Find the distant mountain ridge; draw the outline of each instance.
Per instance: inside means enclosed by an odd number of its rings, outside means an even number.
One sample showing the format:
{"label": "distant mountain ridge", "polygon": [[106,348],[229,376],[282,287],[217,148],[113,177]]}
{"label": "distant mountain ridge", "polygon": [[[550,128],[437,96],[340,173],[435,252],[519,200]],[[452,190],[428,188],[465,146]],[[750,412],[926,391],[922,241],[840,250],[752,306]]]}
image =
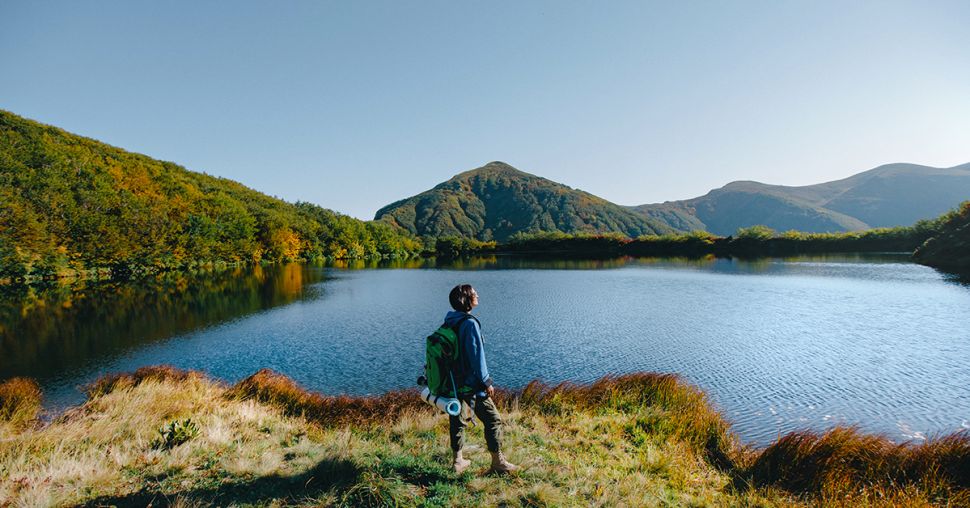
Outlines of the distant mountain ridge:
{"label": "distant mountain ridge", "polygon": [[906,163],[887,164],[843,179],[807,186],[780,186],[751,181],[735,181],[694,199],[628,207],[615,204],[596,196],[538,176],[523,172],[503,162],[492,162],[479,168],[461,173],[429,190],[386,206],[377,212],[375,219],[401,227],[416,235],[435,237],[454,235],[482,240],[506,240],[516,233],[556,232],[573,233],[621,233],[630,237],[701,230],[724,236],[733,235],[738,229],[758,225],[765,225],[777,231],[840,232],[911,225],[920,220],[936,218],[970,197],[970,163],[950,168],[937,168]]}
{"label": "distant mountain ridge", "polygon": [[478,239],[503,241],[520,232],[608,233],[617,232],[634,237],[642,235],[670,233],[681,229],[670,226],[668,221],[632,210],[588,193],[519,170],[505,163],[496,161],[479,168],[461,173],[429,190],[383,207],[375,214],[375,219],[395,225],[421,236],[439,237],[452,235]]}
{"label": "distant mountain ridge", "polygon": [[731,235],[740,228],[761,224],[779,231],[794,230],[809,232],[836,232],[911,225],[919,220],[935,218],[970,197],[970,163],[950,168],[937,168],[913,164],[896,163],[884,165],[840,180],[805,186],[791,187],[748,181],[732,182],[703,196],[687,200],[636,206],[635,210],[645,214],[668,213],[672,210],[696,218],[706,230],[719,235]]}

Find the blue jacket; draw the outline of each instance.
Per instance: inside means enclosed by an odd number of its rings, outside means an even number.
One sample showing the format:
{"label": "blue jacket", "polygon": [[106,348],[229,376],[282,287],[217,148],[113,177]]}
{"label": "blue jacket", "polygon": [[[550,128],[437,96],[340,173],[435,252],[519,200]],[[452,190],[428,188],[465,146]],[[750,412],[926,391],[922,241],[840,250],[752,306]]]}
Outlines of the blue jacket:
{"label": "blue jacket", "polygon": [[486,362],[483,337],[477,319],[470,317],[468,313],[456,311],[448,311],[444,322],[446,326],[453,326],[464,318],[468,317],[461,324],[458,330],[460,370],[463,374],[462,385],[467,386],[476,391],[478,395],[484,397],[485,388],[492,385],[492,380],[489,374]]}

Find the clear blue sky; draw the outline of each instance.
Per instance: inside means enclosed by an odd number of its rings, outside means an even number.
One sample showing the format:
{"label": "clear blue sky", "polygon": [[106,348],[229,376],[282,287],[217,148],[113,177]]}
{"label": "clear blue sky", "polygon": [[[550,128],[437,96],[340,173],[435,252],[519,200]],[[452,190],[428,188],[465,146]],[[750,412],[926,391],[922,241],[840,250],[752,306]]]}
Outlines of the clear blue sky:
{"label": "clear blue sky", "polygon": [[495,159],[626,205],[695,197],[735,179],[794,185],[837,179],[888,162],[911,162],[946,167],[970,161],[970,1],[566,2],[146,2],[0,1],[0,108],[195,170],[226,177],[289,201],[306,200],[367,220],[383,205],[427,189],[455,174]]}

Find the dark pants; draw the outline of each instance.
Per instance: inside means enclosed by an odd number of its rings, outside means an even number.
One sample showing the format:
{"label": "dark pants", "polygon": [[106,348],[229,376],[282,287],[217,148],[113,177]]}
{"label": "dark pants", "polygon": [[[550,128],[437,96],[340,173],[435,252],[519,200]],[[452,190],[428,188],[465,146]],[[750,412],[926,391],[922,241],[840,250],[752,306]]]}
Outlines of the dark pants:
{"label": "dark pants", "polygon": [[[490,398],[480,399],[476,397],[468,401],[475,414],[484,426],[484,433],[488,450],[492,452],[499,452],[501,444],[503,421],[494,403]],[[460,414],[459,416],[450,416],[450,435],[451,447],[453,451],[460,451],[464,445],[464,431],[467,424]]]}

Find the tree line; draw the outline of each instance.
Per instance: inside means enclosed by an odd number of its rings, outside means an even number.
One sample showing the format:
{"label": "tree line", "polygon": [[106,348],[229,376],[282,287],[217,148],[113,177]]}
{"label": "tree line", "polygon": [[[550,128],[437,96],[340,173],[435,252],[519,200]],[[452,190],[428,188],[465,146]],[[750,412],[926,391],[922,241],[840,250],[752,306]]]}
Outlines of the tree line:
{"label": "tree line", "polygon": [[[0,111],[0,282],[50,279],[73,274],[95,274],[114,277],[213,266],[301,260],[398,259],[425,255],[452,258],[485,253],[499,253],[572,257],[649,256],[700,256],[709,255],[751,257],[833,252],[912,252],[927,243],[916,259],[940,266],[969,266],[965,248],[970,244],[970,203],[936,219],[920,221],[912,226],[839,233],[776,232],[762,225],[745,228],[723,238],[701,230],[683,234],[647,235],[632,238],[620,233],[563,233],[552,223],[514,234],[502,242],[477,240],[466,236],[418,236],[389,221],[361,221],[309,203],[291,203],[257,192],[234,181],[190,171],[173,163],[153,159]],[[475,181],[487,187],[492,180]]]}
{"label": "tree line", "polygon": [[[965,227],[970,220],[970,202],[965,202],[957,209],[934,219],[922,220],[911,226],[833,233],[810,233],[795,231],[777,232],[763,225],[756,225],[740,229],[733,235],[724,238],[705,231],[696,231],[681,234],[647,235],[631,238],[618,233],[590,234],[570,234],[557,231],[517,233],[504,243],[482,242],[455,237],[442,238],[437,241],[436,250],[439,256],[460,256],[502,253],[524,255],[579,257],[652,256],[676,256],[695,257],[702,256],[763,257],[823,253],[892,252],[913,252],[925,244],[943,252],[943,247],[952,243],[944,234],[964,235],[963,242],[968,245],[970,227]],[[955,265],[958,258],[966,265],[970,265],[966,249],[952,248],[945,251],[947,258],[938,265]],[[929,258],[929,253],[922,257]]]}

